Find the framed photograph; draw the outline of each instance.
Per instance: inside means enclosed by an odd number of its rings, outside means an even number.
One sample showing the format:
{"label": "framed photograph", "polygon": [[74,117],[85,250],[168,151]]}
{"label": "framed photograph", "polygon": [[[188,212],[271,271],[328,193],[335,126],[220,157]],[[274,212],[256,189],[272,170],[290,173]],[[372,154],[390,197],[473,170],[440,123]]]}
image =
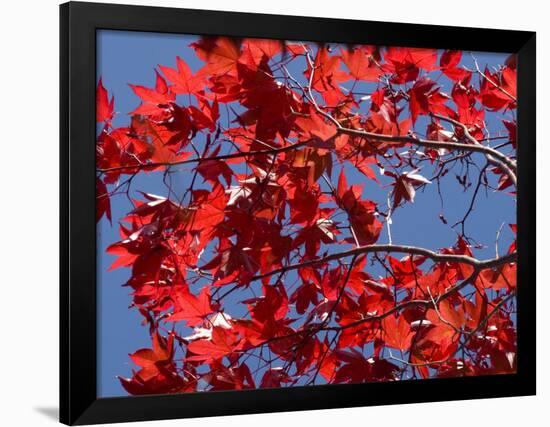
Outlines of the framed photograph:
{"label": "framed photograph", "polygon": [[535,394],[535,33],[529,32],[71,2],[61,5],[61,384],[60,411],[63,424],[83,424],[527,395]]}

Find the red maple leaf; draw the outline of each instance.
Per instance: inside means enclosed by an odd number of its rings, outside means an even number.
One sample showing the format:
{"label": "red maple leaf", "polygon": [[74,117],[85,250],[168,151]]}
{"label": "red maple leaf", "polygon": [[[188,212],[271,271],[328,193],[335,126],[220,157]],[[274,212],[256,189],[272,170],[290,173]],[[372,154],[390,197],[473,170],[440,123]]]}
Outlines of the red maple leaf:
{"label": "red maple leaf", "polygon": [[109,100],[108,92],[103,85],[101,77],[97,85],[96,98],[96,122],[108,122],[112,119],[114,107],[114,96]]}
{"label": "red maple leaf", "polygon": [[174,322],[184,320],[190,326],[195,326],[198,324],[203,322],[205,318],[213,312],[213,309],[210,302],[210,290],[208,287],[204,287],[197,297],[187,290],[186,290],[176,295],[175,307],[173,312],[168,319],[169,321]]}

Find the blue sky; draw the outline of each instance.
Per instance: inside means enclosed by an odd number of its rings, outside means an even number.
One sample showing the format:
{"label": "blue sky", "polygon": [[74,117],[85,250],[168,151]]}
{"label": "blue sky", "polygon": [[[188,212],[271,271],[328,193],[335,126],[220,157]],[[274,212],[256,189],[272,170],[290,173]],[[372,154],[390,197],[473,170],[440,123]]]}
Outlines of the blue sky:
{"label": "blue sky", "polygon": [[[114,197],[112,201],[113,226],[103,219],[98,225],[98,393],[101,397],[127,395],[115,375],[131,376],[131,365],[128,355],[138,349],[150,345],[148,329],[140,324],[142,318],[136,310],[128,310],[131,300],[129,288],[121,286],[129,278],[129,270],[123,269],[105,272],[114,259],[104,251],[106,247],[119,239],[117,221],[131,209],[125,197]],[[155,79],[154,69],[158,64],[174,66],[177,54],[183,58],[195,72],[202,64],[188,46],[197,37],[184,35],[112,31],[102,30],[97,33],[97,75],[102,77],[104,86],[115,96],[115,127],[128,125],[130,112],[141,102],[127,84],[129,83],[153,87]],[[453,177],[442,181],[441,193],[445,196],[442,207],[435,184],[426,186],[424,191],[419,191],[415,202],[397,210],[393,216],[392,235],[394,243],[411,244],[432,249],[452,246],[456,240],[456,233],[450,226],[464,215],[471,197],[471,192],[465,193]],[[479,241],[488,243],[489,247],[478,250],[475,254],[483,258],[494,256],[496,234],[502,223],[515,223],[515,200],[507,194],[491,192],[487,195],[481,193],[467,227]],[[140,175],[134,179],[133,188],[159,195],[166,195],[166,189],[162,182],[161,174]],[[480,66],[502,64],[507,55],[499,54],[475,53]],[[375,184],[366,183],[363,194],[381,204],[385,203],[384,196],[389,189],[380,190]],[[500,243],[502,252],[506,249],[512,237],[508,227],[504,227]],[[356,172],[348,172],[348,183],[365,183],[364,177]],[[304,65],[296,62],[290,69],[291,74],[301,75]],[[494,119],[488,119],[490,129],[502,130],[502,125]],[[385,228],[379,242],[387,242],[388,237]],[[439,217],[440,212],[445,215],[449,225],[443,224]],[[471,58],[464,54],[464,64],[471,65]],[[372,90],[372,84],[363,84],[365,92]],[[418,120],[418,129],[425,128],[425,122]],[[431,171],[428,167],[422,174],[429,177]],[[186,188],[186,181],[180,180],[182,190]],[[335,181],[339,170],[332,172]]]}

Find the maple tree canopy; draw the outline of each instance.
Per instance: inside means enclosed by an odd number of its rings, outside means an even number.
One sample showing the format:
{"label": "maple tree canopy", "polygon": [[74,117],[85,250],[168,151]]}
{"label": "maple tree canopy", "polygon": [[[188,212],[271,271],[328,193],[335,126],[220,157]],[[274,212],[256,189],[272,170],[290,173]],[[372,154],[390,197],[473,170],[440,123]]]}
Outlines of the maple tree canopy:
{"label": "maple tree canopy", "polygon": [[[140,99],[124,128],[113,126],[117,103],[100,78],[97,87],[97,219],[120,229],[120,239],[111,243],[106,252],[116,258],[109,269],[128,269],[132,304],[147,326],[152,344],[131,354],[132,376],[118,378],[126,391],[132,395],[342,383],[508,373],[516,370],[516,243],[498,248],[499,234],[516,235],[515,218],[502,218],[495,249],[495,241],[479,241],[467,225],[481,197],[504,197],[514,207],[516,180],[516,66],[513,56],[497,67],[482,67],[466,60],[462,52],[398,47],[341,46],[219,37],[198,39],[191,46],[203,66],[194,72],[182,57],[175,58],[175,67],[158,65],[154,87],[129,85]],[[454,231],[455,238],[444,247],[428,248],[392,239],[392,228],[400,211],[415,212],[427,188],[444,193],[449,180],[472,201],[458,215],[464,219],[449,224],[443,209],[432,216]],[[163,177],[165,194],[151,194],[134,187],[136,175]],[[132,207],[123,218],[114,217],[111,208],[114,198],[127,198]],[[480,249],[491,247],[493,257],[479,257]],[[174,180],[185,184],[185,192],[173,188]]]}

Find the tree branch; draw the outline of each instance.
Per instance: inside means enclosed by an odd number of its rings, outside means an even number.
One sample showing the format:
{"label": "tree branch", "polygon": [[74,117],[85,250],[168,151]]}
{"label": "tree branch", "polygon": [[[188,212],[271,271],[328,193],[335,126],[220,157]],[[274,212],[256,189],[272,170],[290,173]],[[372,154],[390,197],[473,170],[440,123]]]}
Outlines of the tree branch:
{"label": "tree branch", "polygon": [[518,253],[514,252],[501,257],[485,260],[479,260],[470,256],[454,254],[444,254],[423,248],[405,245],[379,244],[372,245],[362,246],[345,251],[328,255],[324,257],[299,263],[293,264],[273,270],[269,272],[254,276],[251,280],[259,280],[267,277],[285,272],[328,262],[346,257],[369,253],[390,252],[403,253],[424,256],[431,259],[435,262],[451,262],[467,264],[472,266],[477,270],[492,268],[506,263],[515,261]]}
{"label": "tree branch", "polygon": [[[515,186],[517,186],[517,179],[515,173],[517,166],[515,162],[511,159],[497,150],[491,148],[492,153],[487,152],[487,157],[488,161],[502,169],[508,176]],[[437,114],[433,114],[433,116],[441,120],[446,121],[452,124],[456,127],[460,127],[463,131],[466,138],[474,145],[489,148],[479,143],[470,133],[466,125],[453,119]]]}
{"label": "tree branch", "polygon": [[[507,156],[492,148],[487,146],[453,142],[428,140],[417,138],[410,136],[398,136],[379,134],[362,130],[340,127],[337,132],[354,136],[362,137],[371,140],[387,142],[398,142],[405,143],[437,149],[442,148],[452,150],[458,150],[482,153],[500,160],[506,165],[512,162]],[[516,185],[516,179],[513,173],[509,170],[509,176],[511,175],[512,182]],[[502,168],[506,171],[508,168]]]}
{"label": "tree branch", "polygon": [[97,169],[98,172],[102,173],[106,173],[123,170],[132,169],[138,169],[153,168],[161,166],[169,167],[174,166],[188,164],[203,162],[211,160],[223,160],[248,157],[252,156],[276,154],[290,151],[305,146],[314,140],[309,139],[308,140],[299,142],[283,147],[266,150],[262,150],[243,152],[232,153],[209,157],[200,157],[174,162],[156,162],[134,165],[127,165],[103,169]]}
{"label": "tree branch", "polygon": [[493,86],[498,90],[500,91],[508,97],[513,101],[517,101],[516,97],[511,94],[499,85],[496,83],[483,72],[482,72],[476,59],[473,57],[474,64],[476,68],[477,73],[481,76]]}

